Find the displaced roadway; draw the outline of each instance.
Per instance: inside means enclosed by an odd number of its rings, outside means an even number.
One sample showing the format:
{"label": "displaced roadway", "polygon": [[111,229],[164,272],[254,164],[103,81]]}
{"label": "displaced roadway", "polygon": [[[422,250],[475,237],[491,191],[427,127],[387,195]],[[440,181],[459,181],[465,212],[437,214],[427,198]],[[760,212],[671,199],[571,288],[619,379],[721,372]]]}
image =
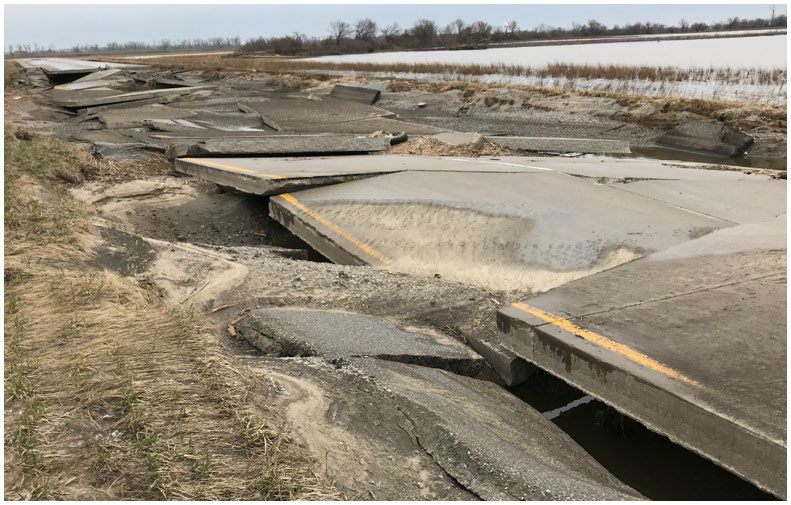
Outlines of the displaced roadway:
{"label": "displaced roadway", "polygon": [[373,155],[314,158],[193,158],[177,160],[177,170],[244,191],[270,196],[270,214],[337,264],[368,264],[425,276],[440,272],[444,278],[500,289],[516,288],[536,294],[499,311],[500,345],[777,496],[786,497],[786,365],[786,183],[736,170],[706,170],[700,165],[599,157],[565,158],[463,158]]}

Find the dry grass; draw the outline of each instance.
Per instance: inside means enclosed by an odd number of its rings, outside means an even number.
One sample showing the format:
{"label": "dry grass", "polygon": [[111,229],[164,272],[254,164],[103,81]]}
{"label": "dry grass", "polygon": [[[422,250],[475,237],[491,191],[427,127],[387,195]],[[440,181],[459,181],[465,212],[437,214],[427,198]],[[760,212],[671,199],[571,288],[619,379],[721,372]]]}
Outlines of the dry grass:
{"label": "dry grass", "polygon": [[[275,416],[264,407],[272,391],[224,353],[213,330],[198,315],[165,305],[156,291],[90,265],[90,249],[95,240],[90,224],[91,210],[71,200],[62,183],[77,179],[82,169],[68,166],[82,159],[82,153],[37,137],[21,141],[6,131],[5,283],[5,499],[241,499],[252,500],[337,498],[337,492],[315,468],[305,449],[283,434]],[[47,153],[53,147],[69,161],[62,163]]]}
{"label": "dry grass", "polygon": [[787,83],[787,69],[747,69],[712,67],[680,68],[672,67],[616,65],[552,63],[542,67],[504,64],[406,63],[340,63],[313,61],[302,59],[231,56],[212,56],[198,57],[180,56],[159,58],[150,62],[155,66],[176,67],[195,70],[280,73],[310,71],[323,71],[327,72],[348,71],[373,73],[462,75],[467,76],[500,75],[523,77],[581,79],[644,80],[677,82],[682,81],[704,81],[715,80],[727,83],[742,83],[772,85]]}

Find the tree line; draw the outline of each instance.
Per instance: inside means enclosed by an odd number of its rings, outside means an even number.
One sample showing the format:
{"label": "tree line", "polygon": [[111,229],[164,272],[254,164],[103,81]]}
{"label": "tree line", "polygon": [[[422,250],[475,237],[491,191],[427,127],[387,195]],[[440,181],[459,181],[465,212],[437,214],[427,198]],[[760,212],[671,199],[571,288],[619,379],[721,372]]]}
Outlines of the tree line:
{"label": "tree line", "polygon": [[442,27],[432,20],[420,18],[412,27],[403,28],[397,23],[381,26],[369,18],[361,19],[355,22],[334,21],[329,24],[326,37],[311,37],[298,33],[277,37],[257,37],[242,43],[239,37],[225,37],[172,41],[166,39],[148,43],[139,42],[111,43],[104,45],[79,45],[66,49],[45,48],[37,45],[9,45],[5,56],[20,57],[73,54],[77,55],[167,51],[213,50],[234,50],[240,53],[261,52],[289,56],[305,56],[399,50],[438,48],[478,48],[500,43],[576,38],[630,35],[683,34],[768,28],[784,28],[788,25],[786,15],[775,15],[773,10],[771,17],[750,19],[731,18],[726,21],[709,24],[701,22],[690,23],[683,19],[675,27],[659,23],[645,22],[608,26],[595,20],[565,28],[542,24],[531,29],[521,29],[516,19],[496,26],[483,21],[467,22],[459,18]]}
{"label": "tree line", "polygon": [[78,45],[68,48],[56,49],[54,45],[43,47],[37,44],[8,44],[5,54],[8,57],[21,57],[65,55],[116,54],[145,52],[168,51],[221,50],[235,50],[243,46],[240,37],[214,37],[205,39],[198,38],[194,39],[173,41],[166,39],[146,43],[133,41],[123,43],[111,42],[105,45],[92,44]]}

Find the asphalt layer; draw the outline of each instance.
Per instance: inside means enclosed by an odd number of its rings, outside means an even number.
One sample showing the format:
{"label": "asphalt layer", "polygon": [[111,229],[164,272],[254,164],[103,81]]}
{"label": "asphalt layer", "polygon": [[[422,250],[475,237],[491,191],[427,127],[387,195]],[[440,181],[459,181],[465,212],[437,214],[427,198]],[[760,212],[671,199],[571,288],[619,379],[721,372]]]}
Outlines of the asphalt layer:
{"label": "asphalt layer", "polygon": [[481,370],[484,360],[462,343],[428,328],[418,328],[401,325],[375,317],[347,312],[282,308],[257,310],[236,324],[236,332],[265,354],[279,356],[320,356],[329,360],[347,359],[365,356],[446,369],[456,373],[474,376]]}

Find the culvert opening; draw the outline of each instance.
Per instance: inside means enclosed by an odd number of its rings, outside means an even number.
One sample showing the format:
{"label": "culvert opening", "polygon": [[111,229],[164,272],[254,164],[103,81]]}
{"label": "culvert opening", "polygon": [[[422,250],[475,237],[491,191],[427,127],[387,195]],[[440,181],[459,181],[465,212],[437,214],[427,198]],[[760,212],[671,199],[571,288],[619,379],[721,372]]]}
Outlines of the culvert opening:
{"label": "culvert opening", "polygon": [[508,389],[516,396],[538,410],[573,439],[614,476],[651,500],[775,500],[776,498],[743,479],[697,454],[648,429],[641,423],[619,412],[543,370],[538,369],[527,382]]}

